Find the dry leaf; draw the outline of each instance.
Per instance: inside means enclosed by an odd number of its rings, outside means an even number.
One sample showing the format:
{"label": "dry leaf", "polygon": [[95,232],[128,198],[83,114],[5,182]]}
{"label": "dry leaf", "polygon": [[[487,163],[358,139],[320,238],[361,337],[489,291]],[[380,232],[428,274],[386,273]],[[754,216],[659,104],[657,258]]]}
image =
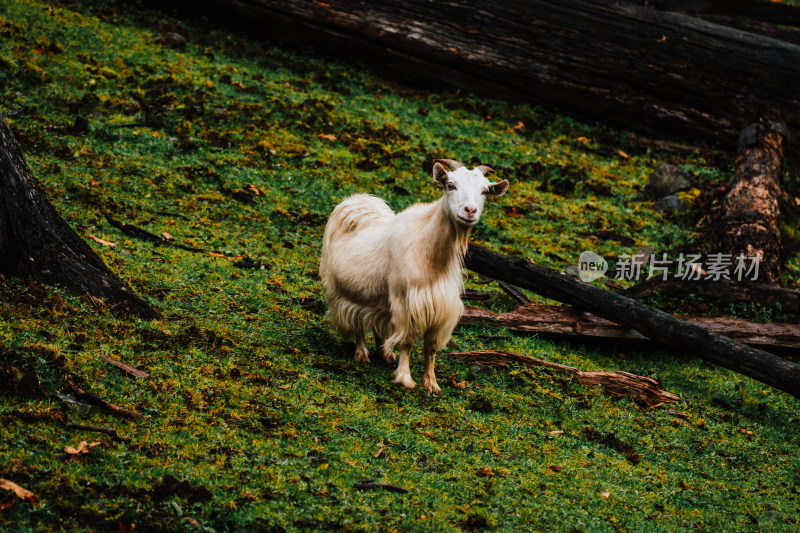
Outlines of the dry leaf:
{"label": "dry leaf", "polygon": [[493,477],[496,475],[492,470],[490,467],[483,466],[478,469],[477,474],[477,475],[487,477]]}
{"label": "dry leaf", "polygon": [[164,239],[168,241],[173,240],[173,236],[168,232],[165,231],[161,234]]}
{"label": "dry leaf", "polygon": [[525,127],[524,123],[520,121],[518,121],[517,125],[512,128],[513,130],[518,132],[524,129]]}
{"label": "dry leaf", "polygon": [[630,157],[627,153],[620,149],[618,149],[617,152],[618,155],[625,159],[629,158]]}
{"label": "dry leaf", "polygon": [[563,470],[563,467],[556,465],[547,465],[547,468],[554,472],[559,472]]}
{"label": "dry leaf", "polygon": [[548,436],[552,438],[553,437],[564,434],[564,431],[560,430],[553,430],[548,433]]}
{"label": "dry leaf", "polygon": [[253,184],[249,184],[244,187],[244,189],[252,193],[257,196],[259,196],[263,194],[261,190],[256,186]]}
{"label": "dry leaf", "polygon": [[114,243],[97,237],[93,235],[89,234],[87,237],[92,240],[102,245],[111,247],[115,247],[118,246]]}
{"label": "dry leaf", "polygon": [[462,382],[456,381],[455,376],[451,376],[449,383],[452,386],[458,388],[463,389],[467,388],[467,382],[465,381],[460,381]]}
{"label": "dry leaf", "polygon": [[610,495],[610,492],[608,491],[603,491],[600,496],[604,500],[608,499]]}
{"label": "dry leaf", "polygon": [[82,454],[88,454],[91,448],[97,446],[101,445],[101,441],[96,441],[91,443],[87,443],[87,441],[81,441],[77,448],[74,448],[70,446],[65,446],[63,451],[68,454],[75,456]]}
{"label": "dry leaf", "polygon": [[385,450],[386,450],[386,446],[383,444],[381,444],[379,448],[373,455],[374,458],[378,459]]}
{"label": "dry leaf", "polygon": [[319,138],[331,141],[336,141],[337,139],[337,137],[331,134],[319,134],[318,136]]}
{"label": "dry leaf", "polygon": [[755,434],[751,431],[741,428],[739,428],[738,431],[744,434],[749,435],[753,435]]}
{"label": "dry leaf", "polygon": [[14,492],[20,498],[24,499],[33,497],[33,493],[28,490],[23,488],[17,484],[11,481],[4,479],[0,478],[0,489],[9,490]]}
{"label": "dry leaf", "polygon": [[590,141],[590,139],[584,136],[580,136],[576,138],[576,141],[583,143],[589,143]]}

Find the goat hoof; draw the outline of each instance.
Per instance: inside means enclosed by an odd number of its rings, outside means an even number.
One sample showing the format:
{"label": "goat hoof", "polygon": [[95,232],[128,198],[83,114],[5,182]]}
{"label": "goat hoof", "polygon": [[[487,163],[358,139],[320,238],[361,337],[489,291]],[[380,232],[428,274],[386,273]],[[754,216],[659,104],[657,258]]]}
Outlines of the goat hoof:
{"label": "goat hoof", "polygon": [[440,394],[441,390],[436,381],[430,381],[423,379],[423,385],[426,391],[430,394]]}
{"label": "goat hoof", "polygon": [[369,354],[367,350],[361,351],[357,350],[355,353],[355,361],[359,363],[370,363]]}
{"label": "goat hoof", "polygon": [[416,387],[416,384],[410,376],[411,375],[400,375],[395,378],[395,383],[401,384],[403,386],[407,388],[412,389]]}
{"label": "goat hoof", "polygon": [[397,355],[393,352],[384,352],[382,355],[385,362],[390,363],[394,363],[397,359]]}

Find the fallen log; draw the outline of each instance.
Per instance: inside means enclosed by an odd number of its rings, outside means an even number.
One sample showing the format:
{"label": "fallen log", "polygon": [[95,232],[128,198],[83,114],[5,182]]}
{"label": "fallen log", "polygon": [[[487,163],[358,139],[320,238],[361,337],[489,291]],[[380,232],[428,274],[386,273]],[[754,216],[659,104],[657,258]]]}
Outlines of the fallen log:
{"label": "fallen log", "polygon": [[780,308],[782,312],[800,313],[800,290],[778,287],[762,283],[735,283],[729,280],[721,279],[717,281],[707,280],[685,280],[673,278],[663,279],[655,277],[644,281],[622,291],[623,295],[636,299],[653,294],[667,294],[677,296],[692,294],[699,295],[728,303],[745,302],[758,304],[768,308]]}
{"label": "fallen log", "polygon": [[784,134],[782,125],[751,124],[742,131],[739,139],[736,169],[732,182],[723,202],[721,227],[723,250],[735,258],[741,254],[747,257],[761,256],[759,279],[764,279],[771,284],[779,282],[781,259],[780,222],[781,178]]}
{"label": "fallen log", "polygon": [[548,298],[575,306],[631,328],[653,340],[742,374],[800,398],[800,365],[764,351],[742,344],[626,297],[589,284],[575,281],[553,270],[531,263],[525,259],[510,257],[470,244],[464,266],[474,271],[537,293]]}
{"label": "fallen log", "polygon": [[[497,313],[475,308],[466,308],[460,323],[507,327],[511,331],[531,333],[540,333],[592,339],[620,339],[649,340],[646,336],[631,328],[597,316],[566,306],[557,306],[534,303],[523,305],[508,313]],[[800,349],[800,325],[780,323],[757,323],[737,319],[717,318],[685,317],[685,321],[745,344]]]}
{"label": "fallen log", "polygon": [[616,396],[627,396],[635,402],[649,409],[657,407],[666,403],[680,403],[680,397],[660,388],[658,382],[651,378],[626,372],[590,372],[582,371],[576,368],[507,351],[492,350],[444,353],[440,354],[447,357],[494,367],[506,367],[513,363],[528,367],[545,367],[569,374],[580,383],[586,385],[602,385],[605,391]]}
{"label": "fallen log", "polygon": [[711,23],[687,15],[610,0],[490,0],[440,1],[340,0],[333,2],[298,0],[170,0],[166,5],[184,7],[187,13],[203,12],[240,29],[249,29],[254,36],[317,51],[322,54],[358,62],[386,76],[413,85],[464,90],[471,93],[557,107],[583,119],[601,120],[661,138],[673,136],[733,144],[742,126],[763,116],[784,121],[791,131],[800,127],[800,102],[795,93],[800,81],[800,46]]}

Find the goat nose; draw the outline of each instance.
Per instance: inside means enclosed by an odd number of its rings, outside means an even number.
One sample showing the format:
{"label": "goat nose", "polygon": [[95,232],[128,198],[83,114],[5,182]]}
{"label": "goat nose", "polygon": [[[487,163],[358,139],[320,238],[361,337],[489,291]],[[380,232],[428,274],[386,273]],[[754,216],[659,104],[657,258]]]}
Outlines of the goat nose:
{"label": "goat nose", "polygon": [[466,206],[465,205],[464,210],[467,215],[471,217],[475,215],[477,212],[477,207]]}

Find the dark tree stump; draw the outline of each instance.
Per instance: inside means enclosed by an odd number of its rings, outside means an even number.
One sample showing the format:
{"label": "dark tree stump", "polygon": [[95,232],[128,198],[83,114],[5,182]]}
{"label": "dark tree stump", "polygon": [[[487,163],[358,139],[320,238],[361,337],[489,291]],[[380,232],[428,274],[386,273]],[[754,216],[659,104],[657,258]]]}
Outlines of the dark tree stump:
{"label": "dark tree stump", "polygon": [[762,259],[759,268],[759,277],[774,285],[779,281],[781,264],[780,201],[782,196],[781,181],[784,136],[780,125],[751,124],[742,131],[739,140],[737,164],[733,179],[722,206],[722,233],[723,249],[735,258],[740,255],[752,257],[760,255]]}
{"label": "dark tree stump", "polygon": [[84,294],[103,299],[114,310],[126,310],[147,319],[160,318],[160,314],[134,293],[127,284],[118,278],[58,214],[49,202],[27,164],[8,124],[0,118],[0,273],[10,276],[30,277],[49,283],[58,284],[77,294]]}

